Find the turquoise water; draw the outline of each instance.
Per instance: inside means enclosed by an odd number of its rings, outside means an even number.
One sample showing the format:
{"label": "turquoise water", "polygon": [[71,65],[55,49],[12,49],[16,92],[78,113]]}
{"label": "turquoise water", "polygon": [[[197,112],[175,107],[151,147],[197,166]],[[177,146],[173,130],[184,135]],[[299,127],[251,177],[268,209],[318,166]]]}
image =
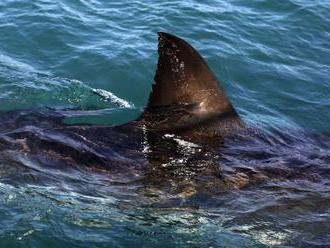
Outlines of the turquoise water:
{"label": "turquoise water", "polygon": [[[329,80],[330,62],[330,2],[325,0],[249,1],[230,0],[226,1],[146,1],[123,1],[115,2],[102,0],[56,1],[43,0],[29,1],[4,0],[0,4],[0,110],[8,110],[47,107],[59,109],[70,108],[101,111],[96,117],[87,115],[67,118],[67,123],[85,122],[96,124],[120,124],[132,120],[140,114],[147,101],[150,92],[157,61],[157,30],[175,34],[187,40],[202,54],[221,82],[233,104],[245,121],[256,127],[269,130],[306,130],[313,133],[330,133],[330,84]],[[318,184],[299,185],[300,189],[310,192],[306,201],[310,212],[303,211],[292,203],[291,207],[297,211],[292,218],[304,219],[284,226],[273,226],[272,212],[267,219],[252,214],[235,221],[238,214],[252,212],[248,207],[236,208],[241,204],[266,204],[269,199],[248,200],[254,197],[253,192],[235,191],[221,202],[207,207],[176,206],[171,208],[143,208],[137,200],[129,201],[137,196],[123,183],[126,177],[116,178],[118,185],[109,187],[110,174],[104,173],[90,174],[81,172],[79,179],[70,177],[70,173],[58,171],[50,176],[42,169],[35,169],[45,175],[42,182],[35,183],[33,172],[24,174],[25,168],[6,163],[8,154],[1,157],[0,188],[0,247],[7,247],[173,247],[314,247],[326,247],[329,243],[329,194],[324,199]],[[20,179],[20,183],[15,183],[15,175],[22,172]],[[103,97],[92,92],[99,89],[103,90]],[[235,202],[235,210],[229,206],[237,197],[240,202]],[[322,190],[329,193],[329,184],[324,184]]]}

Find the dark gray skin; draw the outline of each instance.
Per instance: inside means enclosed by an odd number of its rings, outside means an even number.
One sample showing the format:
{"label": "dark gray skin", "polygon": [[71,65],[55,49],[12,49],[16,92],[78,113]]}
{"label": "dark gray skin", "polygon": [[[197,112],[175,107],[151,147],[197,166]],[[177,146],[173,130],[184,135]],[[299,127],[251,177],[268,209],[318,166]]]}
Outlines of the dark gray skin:
{"label": "dark gray skin", "polygon": [[[262,182],[269,178],[299,178],[307,175],[304,167],[297,170],[292,167],[278,166],[274,167],[267,165],[267,161],[278,153],[283,146],[277,137],[266,136],[248,128],[239,117],[214,75],[204,60],[195,49],[182,39],[165,33],[159,33],[159,59],[153,87],[148,104],[144,112],[137,120],[124,125],[114,127],[83,125],[68,126],[62,123],[66,111],[42,110],[15,111],[1,114],[0,131],[0,151],[4,154],[16,154],[12,159],[23,157],[40,167],[65,170],[69,168],[100,170],[123,174],[127,177],[139,177],[146,188],[150,186],[180,194],[190,195],[200,191],[215,192],[222,192],[230,188],[240,188]],[[306,136],[302,141],[289,136],[284,142],[311,143]],[[252,166],[247,166],[245,161],[254,161]],[[178,186],[170,188],[169,181]],[[284,150],[282,156],[292,152]],[[309,175],[314,174],[309,170]]]}
{"label": "dark gray skin", "polygon": [[234,108],[226,96],[218,81],[213,73],[199,53],[190,45],[185,41],[172,35],[164,33],[159,33],[159,39],[158,50],[159,58],[157,66],[157,70],[154,78],[155,82],[153,86],[149,99],[149,104],[140,119],[146,126],[150,130],[164,131],[178,134],[192,140],[202,142],[206,137],[218,140],[229,134],[233,134],[246,128],[240,119]]}

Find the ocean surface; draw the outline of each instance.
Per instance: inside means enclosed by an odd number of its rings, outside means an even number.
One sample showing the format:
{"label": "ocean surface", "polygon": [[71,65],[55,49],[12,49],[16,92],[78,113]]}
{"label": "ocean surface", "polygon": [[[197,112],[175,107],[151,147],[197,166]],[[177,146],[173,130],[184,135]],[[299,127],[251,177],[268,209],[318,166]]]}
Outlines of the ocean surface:
{"label": "ocean surface", "polygon": [[[4,112],[21,109],[79,109],[81,114],[72,114],[66,120],[67,124],[84,123],[99,125],[114,125],[126,123],[137,118],[147,103],[157,63],[157,31],[168,32],[184,38],[199,51],[217,76],[231,101],[244,121],[250,125],[266,132],[277,140],[281,138],[283,146],[274,145],[269,153],[278,154],[275,162],[287,166],[303,165],[309,175],[297,177],[281,176],[281,180],[275,180],[278,175],[274,172],[270,182],[245,188],[237,188],[213,195],[208,192],[199,192],[192,196],[169,194],[150,188],[148,193],[141,193],[141,187],[122,174],[116,179],[108,172],[77,170],[73,172],[40,168],[28,161],[16,161],[11,153],[0,152],[0,247],[272,247],[330,247],[330,138],[330,0],[295,0],[275,1],[257,0],[167,1],[45,0],[2,0],[0,5],[0,111]],[[298,140],[292,149],[283,137],[292,135],[291,140]],[[234,163],[231,151],[224,151],[228,161]],[[250,158],[238,161],[249,166]],[[162,203],[156,204],[160,195]],[[267,163],[276,163],[268,158]]]}

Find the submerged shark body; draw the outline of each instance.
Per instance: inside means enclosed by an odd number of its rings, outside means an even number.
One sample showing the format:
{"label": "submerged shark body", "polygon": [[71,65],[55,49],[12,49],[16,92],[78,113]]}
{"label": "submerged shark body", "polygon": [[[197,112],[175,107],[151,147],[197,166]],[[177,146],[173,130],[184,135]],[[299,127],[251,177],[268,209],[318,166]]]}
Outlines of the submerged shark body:
{"label": "submerged shark body", "polygon": [[[314,145],[327,151],[329,143],[322,137],[305,137],[297,139],[290,136],[286,139],[267,136],[247,127],[239,117],[214,75],[198,52],[185,41],[172,35],[160,33],[158,50],[159,58],[155,79],[148,105],[142,115],[135,121],[119,126],[101,126],[81,125],[69,126],[62,123],[66,115],[65,111],[47,110],[31,110],[15,111],[1,114],[0,131],[0,150],[3,156],[19,163],[27,163],[34,169],[44,168],[58,170],[65,170],[87,168],[95,171],[100,170],[141,179],[144,186],[149,185],[183,195],[191,195],[201,191],[214,192],[222,192],[229,188],[240,188],[270,179],[314,177],[315,168],[299,166],[299,170],[293,165],[288,166],[292,152],[296,153],[301,151],[288,145],[293,142],[300,147],[305,143],[310,146]],[[327,174],[329,170],[317,168],[317,175]],[[309,151],[303,152],[307,157]]]}

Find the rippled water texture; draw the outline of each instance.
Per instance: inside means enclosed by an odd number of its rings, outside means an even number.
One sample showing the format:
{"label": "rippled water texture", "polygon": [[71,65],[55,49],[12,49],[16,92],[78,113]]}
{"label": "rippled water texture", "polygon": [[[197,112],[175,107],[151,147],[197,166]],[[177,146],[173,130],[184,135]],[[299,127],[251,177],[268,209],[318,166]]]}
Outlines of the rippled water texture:
{"label": "rippled water texture", "polygon": [[[145,161],[139,157],[135,160],[116,153],[121,162],[137,164],[135,170],[113,173],[102,169],[49,167],[29,159],[14,149],[0,150],[0,247],[330,247],[330,173],[329,169],[330,125],[330,84],[329,80],[330,62],[330,3],[326,0],[296,0],[274,1],[259,0],[197,1],[140,1],[72,0],[48,1],[5,0],[0,2],[0,111],[23,109],[71,109],[66,115],[65,124],[83,123],[109,125],[125,123],[137,117],[146,103],[150,92],[157,61],[157,31],[165,31],[185,38],[202,54],[221,82],[233,104],[245,122],[261,131],[266,135],[252,137],[255,141],[247,144],[231,141],[223,147],[200,153],[200,147],[193,144],[183,145],[183,160],[173,160],[171,165],[176,177],[171,179],[171,174],[148,177],[139,170],[140,163],[145,165]],[[233,188],[216,185],[206,177],[192,180],[194,173],[204,173],[204,161],[211,162],[227,175],[233,174],[229,181]],[[8,128],[4,123],[4,114],[0,126],[0,139]],[[32,114],[21,118],[22,122],[34,120]],[[189,160],[197,168],[181,167]],[[54,118],[41,112],[45,122]],[[164,137],[163,145],[173,142]],[[174,138],[179,145],[184,141]],[[243,185],[252,178],[254,182]],[[201,157],[195,159],[196,151]]]}

